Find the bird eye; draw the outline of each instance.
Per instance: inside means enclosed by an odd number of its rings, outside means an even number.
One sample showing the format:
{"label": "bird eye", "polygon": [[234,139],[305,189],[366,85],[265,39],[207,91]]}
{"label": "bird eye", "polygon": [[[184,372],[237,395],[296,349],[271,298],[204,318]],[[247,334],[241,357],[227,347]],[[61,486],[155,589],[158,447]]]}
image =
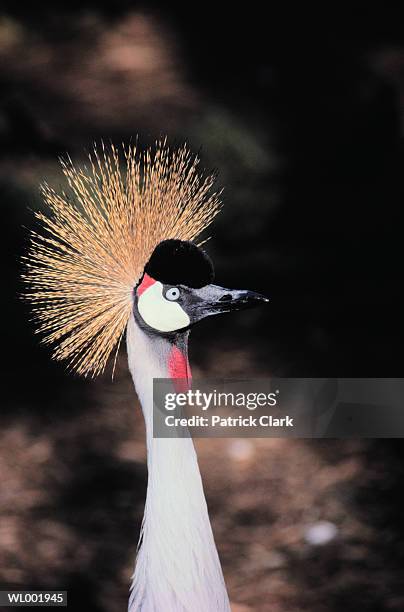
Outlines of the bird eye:
{"label": "bird eye", "polygon": [[165,295],[166,299],[170,300],[171,301],[177,301],[180,296],[180,292],[179,288],[175,287],[168,289]]}

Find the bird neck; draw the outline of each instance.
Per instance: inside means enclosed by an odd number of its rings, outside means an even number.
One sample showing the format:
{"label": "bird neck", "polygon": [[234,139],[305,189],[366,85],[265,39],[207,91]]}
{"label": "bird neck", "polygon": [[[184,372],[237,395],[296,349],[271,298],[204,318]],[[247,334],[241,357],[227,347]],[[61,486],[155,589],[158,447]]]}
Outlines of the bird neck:
{"label": "bird neck", "polygon": [[188,357],[188,345],[189,331],[164,337],[146,332],[132,316],[127,327],[127,346],[129,367],[141,405],[146,424],[147,438],[148,444],[152,438],[153,406],[153,380],[159,378],[174,379],[175,390],[182,391],[189,387],[191,380],[191,372]]}
{"label": "bird neck", "polygon": [[182,378],[186,383],[190,377],[187,346],[188,334],[181,334],[172,338],[150,337],[131,316],[127,330],[127,341],[129,366],[145,419],[147,444],[148,484],[145,509],[128,612],[153,612],[157,610],[168,612],[205,612],[210,609],[219,612],[230,612],[229,602],[221,568],[211,528],[194,446],[191,438],[153,438],[153,378]]}

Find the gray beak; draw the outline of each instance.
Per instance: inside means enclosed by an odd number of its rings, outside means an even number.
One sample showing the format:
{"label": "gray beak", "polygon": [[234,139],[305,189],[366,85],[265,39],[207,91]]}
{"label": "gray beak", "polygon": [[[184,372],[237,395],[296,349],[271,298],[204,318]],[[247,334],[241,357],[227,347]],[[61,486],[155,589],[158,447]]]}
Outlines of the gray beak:
{"label": "gray beak", "polygon": [[268,298],[258,293],[247,290],[231,290],[212,284],[201,288],[193,290],[194,305],[194,315],[197,321],[207,316],[249,308],[258,305],[269,302]]}

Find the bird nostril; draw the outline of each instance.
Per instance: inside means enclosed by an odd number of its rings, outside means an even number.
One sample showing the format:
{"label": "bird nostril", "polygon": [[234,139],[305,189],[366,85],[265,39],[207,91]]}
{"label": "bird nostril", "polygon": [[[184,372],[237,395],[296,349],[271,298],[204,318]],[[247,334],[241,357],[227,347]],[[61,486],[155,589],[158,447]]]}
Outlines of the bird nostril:
{"label": "bird nostril", "polygon": [[232,297],[231,294],[225,294],[218,300],[221,302],[227,302],[232,301]]}

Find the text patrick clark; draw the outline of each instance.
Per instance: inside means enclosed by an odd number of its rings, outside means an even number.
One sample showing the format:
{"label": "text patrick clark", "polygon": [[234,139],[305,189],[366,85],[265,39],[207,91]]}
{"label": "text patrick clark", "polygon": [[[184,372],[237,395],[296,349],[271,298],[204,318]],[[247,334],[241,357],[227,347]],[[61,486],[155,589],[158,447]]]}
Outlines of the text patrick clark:
{"label": "text patrick clark", "polygon": [[293,418],[287,415],[283,417],[278,418],[271,415],[263,415],[256,417],[252,415],[242,416],[227,416],[225,417],[217,415],[201,416],[203,415],[193,415],[189,417],[176,417],[173,415],[167,415],[165,418],[165,424],[169,427],[272,427],[276,428],[281,427],[293,427]]}

